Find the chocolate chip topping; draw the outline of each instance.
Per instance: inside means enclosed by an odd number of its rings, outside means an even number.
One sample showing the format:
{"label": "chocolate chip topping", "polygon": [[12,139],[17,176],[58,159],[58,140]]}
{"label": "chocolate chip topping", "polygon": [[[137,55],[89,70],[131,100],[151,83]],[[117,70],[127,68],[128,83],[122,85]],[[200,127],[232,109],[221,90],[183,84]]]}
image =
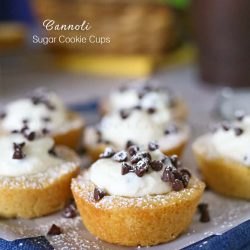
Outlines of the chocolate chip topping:
{"label": "chocolate chip topping", "polygon": [[135,144],[132,140],[128,140],[126,144],[126,149],[133,145],[135,145]]}
{"label": "chocolate chip topping", "polygon": [[53,146],[48,152],[49,154],[55,156],[56,158],[57,155],[55,150],[55,146]]}
{"label": "chocolate chip topping", "polygon": [[151,168],[155,171],[161,171],[163,167],[163,163],[161,161],[155,160],[150,163]]}
{"label": "chocolate chip topping", "polygon": [[132,156],[136,154],[139,150],[139,147],[137,145],[133,145],[129,147],[128,150],[129,155]]}
{"label": "chocolate chip topping", "polygon": [[147,109],[147,112],[150,114],[152,114],[156,112],[156,109],[152,107],[151,107]]}
{"label": "chocolate chip topping", "polygon": [[164,133],[166,135],[173,134],[178,132],[179,130],[176,124],[170,124],[165,128]]}
{"label": "chocolate chip topping", "polygon": [[142,108],[142,106],[141,105],[137,105],[132,108],[136,110],[141,110]]}
{"label": "chocolate chip topping", "polygon": [[120,115],[122,119],[125,119],[129,117],[130,113],[131,112],[127,109],[123,109],[121,110],[120,111]]}
{"label": "chocolate chip topping", "polygon": [[239,136],[244,132],[243,129],[239,128],[240,127],[235,127],[234,130],[236,136]]}
{"label": "chocolate chip topping", "polygon": [[172,183],[172,187],[174,191],[179,191],[183,189],[184,187],[183,182],[181,180],[177,179],[175,179]]}
{"label": "chocolate chip topping", "polygon": [[114,154],[113,158],[114,160],[119,162],[123,162],[127,160],[128,155],[126,151],[122,150],[123,151],[120,151]]}
{"label": "chocolate chip topping", "polygon": [[224,123],[223,121],[221,125],[222,127],[225,131],[229,131],[231,127],[231,124],[228,122],[224,121]]}
{"label": "chocolate chip topping", "polygon": [[14,134],[16,134],[20,132],[17,130],[12,130],[11,133]]}
{"label": "chocolate chip topping", "polygon": [[182,165],[180,160],[179,159],[177,155],[173,155],[169,157],[170,160],[173,165],[177,168],[181,167],[181,165]]}
{"label": "chocolate chip topping", "polygon": [[166,182],[170,182],[170,183],[174,182],[175,179],[174,175],[170,170],[166,168],[163,173],[161,178],[162,180],[162,181]]}
{"label": "chocolate chip topping", "polygon": [[46,128],[43,128],[42,131],[43,134],[45,135],[49,134],[50,131]]}
{"label": "chocolate chip topping", "polygon": [[94,190],[94,197],[95,201],[99,201],[100,200],[105,196],[105,192],[101,189],[96,187]]}
{"label": "chocolate chip topping", "polygon": [[60,235],[62,232],[61,228],[55,224],[53,224],[49,230],[47,234],[48,235],[52,236],[56,235]]}
{"label": "chocolate chip topping", "polygon": [[149,142],[148,147],[149,151],[154,151],[158,149],[159,147],[159,145],[155,142]]}
{"label": "chocolate chip topping", "polygon": [[132,170],[132,166],[129,164],[125,162],[122,163],[121,174],[124,175],[128,173]]}
{"label": "chocolate chip topping", "polygon": [[51,118],[49,117],[44,117],[43,116],[42,121],[46,123],[51,121]]}
{"label": "chocolate chip topping", "polygon": [[[162,171],[161,180],[164,182],[168,182],[174,191],[179,191],[187,187],[191,176],[190,172],[186,169],[183,168],[178,156],[174,155],[169,157],[165,156],[159,160],[152,159],[151,154],[147,151],[140,149],[138,145],[131,145],[127,150],[127,152],[124,150],[118,152],[114,152],[111,148],[106,148],[104,154],[107,156],[103,158],[110,158],[113,156],[113,160],[121,163],[121,174],[125,175],[129,173],[134,173],[139,177],[143,177],[143,175],[150,171]],[[151,142],[148,146],[151,152],[158,148],[156,143]]]}
{"label": "chocolate chip topping", "polygon": [[35,138],[35,134],[36,136],[35,132],[32,132],[28,133],[24,133],[25,138],[29,140],[29,141],[33,141]]}
{"label": "chocolate chip topping", "polygon": [[210,221],[210,217],[208,208],[208,204],[206,203],[200,203],[198,206],[198,210],[200,214],[200,222],[201,222],[205,223]]}
{"label": "chocolate chip topping", "polygon": [[64,210],[62,214],[63,217],[66,218],[75,218],[77,215],[77,211],[76,207],[74,203],[70,204],[64,209]]}
{"label": "chocolate chip topping", "polygon": [[242,110],[238,110],[234,112],[236,113],[234,114],[236,119],[239,121],[242,121],[243,120],[245,116],[245,112]]}
{"label": "chocolate chip topping", "polygon": [[23,124],[27,125],[29,121],[28,119],[23,119],[22,122]]}
{"label": "chocolate chip topping", "polygon": [[0,113],[0,120],[5,118],[7,114],[5,114],[7,113],[3,111],[1,112]]}
{"label": "chocolate chip topping", "polygon": [[13,159],[17,159],[19,160],[24,158],[25,156],[25,154],[23,152],[23,147],[25,146],[25,142],[21,143],[13,143],[13,147],[14,151],[12,159],[13,157]]}
{"label": "chocolate chip topping", "polygon": [[21,128],[20,133],[24,134],[29,128],[27,125],[25,125]]}
{"label": "chocolate chip topping", "polygon": [[32,96],[31,95],[31,100],[34,106],[35,105],[44,104],[47,108],[48,109],[52,111],[55,110],[55,106],[49,101],[45,93],[41,92],[37,93],[33,93],[35,94]]}
{"label": "chocolate chip topping", "polygon": [[102,154],[101,153],[99,157],[102,158],[111,158],[115,153],[115,152],[111,147],[107,147],[108,148],[105,148],[104,152]]}

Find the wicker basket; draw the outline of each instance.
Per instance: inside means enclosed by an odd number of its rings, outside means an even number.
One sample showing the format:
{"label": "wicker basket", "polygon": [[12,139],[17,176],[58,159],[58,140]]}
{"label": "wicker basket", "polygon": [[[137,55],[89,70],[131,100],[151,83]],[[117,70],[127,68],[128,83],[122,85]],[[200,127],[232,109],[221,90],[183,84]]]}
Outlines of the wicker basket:
{"label": "wicker basket", "polygon": [[97,37],[110,37],[111,41],[109,44],[84,44],[78,43],[74,44],[58,43],[51,45],[54,49],[73,52],[71,51],[88,53],[123,54],[160,54],[174,47],[178,42],[179,38],[178,17],[174,10],[165,5],[153,1],[133,0],[70,0],[35,0],[33,5],[38,16],[42,21],[46,19],[53,19],[60,24],[81,24],[83,20],[87,20],[93,28],[89,31],[48,31],[47,35],[57,37],[61,35],[70,36],[86,36],[93,34]]}

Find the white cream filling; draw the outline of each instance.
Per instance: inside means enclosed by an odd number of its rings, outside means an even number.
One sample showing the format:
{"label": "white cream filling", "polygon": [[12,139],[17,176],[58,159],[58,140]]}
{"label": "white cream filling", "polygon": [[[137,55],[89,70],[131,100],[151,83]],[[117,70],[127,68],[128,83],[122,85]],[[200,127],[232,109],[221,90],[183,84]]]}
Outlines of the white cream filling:
{"label": "white cream filling", "polygon": [[[139,177],[134,173],[130,173],[123,175],[121,173],[121,168],[122,164],[111,159],[100,159],[93,164],[88,171],[88,178],[98,187],[106,191],[108,194],[113,195],[123,196],[130,197],[139,197],[147,195],[154,195],[167,193],[171,191],[171,188],[168,183],[162,181],[161,178],[163,170],[158,172],[150,170],[141,177]],[[150,153],[153,160],[160,160],[164,155],[158,150],[150,152]]]}
{"label": "white cream filling", "polygon": [[137,88],[128,88],[128,89],[121,92],[114,92],[110,95],[109,104],[110,110],[111,112],[116,111],[122,109],[131,108],[137,105],[140,105],[143,109],[156,108],[156,112],[151,115],[155,122],[160,123],[160,124],[168,122],[171,118],[171,114],[169,106],[170,102],[170,97],[168,93],[164,92],[153,91],[149,92],[141,99],[138,98]]}
{"label": "white cream filling", "polygon": [[163,127],[158,124],[153,122],[150,114],[145,111],[138,110],[134,110],[126,119],[122,119],[119,113],[115,112],[111,114],[104,117],[100,124],[100,131],[101,129],[103,139],[110,141],[115,147],[120,148],[124,148],[128,140],[131,140],[136,143],[140,145],[146,145],[150,141],[157,140],[163,136]]}
{"label": "white cream filling", "polygon": [[246,165],[250,167],[250,116],[246,116],[242,122],[236,122],[235,125],[243,129],[243,133],[237,137],[233,129],[227,131],[220,129],[210,136],[207,137],[209,141],[208,141],[210,148],[209,148],[211,156],[217,156],[217,155],[237,161]]}
{"label": "white cream filling", "polygon": [[[57,167],[61,165],[64,161],[60,159],[49,154],[48,152],[52,147],[54,145],[54,141],[50,138],[45,137],[37,140],[31,141],[26,140],[22,135],[16,134],[0,138],[0,176],[6,176],[13,177],[34,174],[44,172],[50,168]],[[13,152],[14,154],[13,143],[20,143],[25,142],[25,146],[23,148],[23,152],[26,156],[22,159],[13,159]]]}
{"label": "white cream filling", "polygon": [[[46,128],[50,131],[54,131],[64,125],[65,122],[67,122],[67,112],[62,101],[58,96],[53,93],[47,93],[46,96],[49,101],[55,108],[55,110],[49,110],[45,104],[40,104],[34,105],[31,100],[27,98],[18,100],[9,104],[5,107],[6,117],[1,121],[1,126],[5,131],[20,130],[23,126],[23,120],[28,120],[28,125],[31,131],[40,131],[44,128]],[[48,118],[51,120],[48,122],[46,122],[42,119]]]}

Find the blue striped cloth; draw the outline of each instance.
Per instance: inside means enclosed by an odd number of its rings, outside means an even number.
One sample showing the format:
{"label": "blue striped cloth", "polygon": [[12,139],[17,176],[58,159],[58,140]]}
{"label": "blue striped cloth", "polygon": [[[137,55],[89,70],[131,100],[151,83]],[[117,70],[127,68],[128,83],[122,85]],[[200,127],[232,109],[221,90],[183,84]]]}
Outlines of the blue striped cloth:
{"label": "blue striped cloth", "polygon": [[[230,230],[223,234],[218,236],[214,235],[207,238],[203,240],[189,246],[183,249],[184,250],[217,250],[250,250],[250,220],[245,222]],[[38,237],[28,238],[17,240],[11,241],[7,241],[0,238],[0,250],[50,250],[54,248],[44,236],[40,236]],[[86,104],[79,104],[71,106],[70,108],[76,111],[83,113],[92,113],[97,112],[97,101],[93,101]]]}

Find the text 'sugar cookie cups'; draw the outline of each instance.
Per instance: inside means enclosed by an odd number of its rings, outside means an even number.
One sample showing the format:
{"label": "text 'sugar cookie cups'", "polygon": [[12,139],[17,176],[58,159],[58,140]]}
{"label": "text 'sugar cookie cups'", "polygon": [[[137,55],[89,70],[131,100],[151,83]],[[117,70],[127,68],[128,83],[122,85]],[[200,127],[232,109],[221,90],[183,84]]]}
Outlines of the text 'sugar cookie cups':
{"label": "text 'sugar cookie cups'", "polygon": [[103,151],[105,147],[110,146],[117,150],[120,150],[133,144],[146,145],[151,141],[157,141],[162,152],[166,154],[174,154],[181,155],[189,136],[189,131],[186,125],[170,121],[166,123],[160,121],[161,118],[159,114],[155,117],[153,111],[148,111],[136,108],[122,110],[119,112],[114,112],[103,117],[100,123],[94,128],[87,128],[85,133],[84,144],[91,158],[95,160],[98,159],[99,154]]}
{"label": "text 'sugar cookie cups'", "polygon": [[80,115],[67,110],[61,100],[56,94],[39,89],[32,94],[29,98],[24,98],[10,103],[1,111],[0,122],[0,135],[9,133],[24,128],[24,126],[35,132],[53,137],[57,145],[64,145],[74,149],[78,148],[81,142],[81,138],[84,125],[84,122]]}
{"label": "text 'sugar cookie cups'", "polygon": [[185,103],[179,98],[175,97],[171,91],[166,88],[153,85],[153,83],[149,83],[145,82],[139,82],[138,85],[132,86],[122,87],[118,90],[111,93],[108,97],[103,99],[100,104],[100,110],[103,115],[124,109],[128,109],[140,106],[142,109],[149,110],[154,110],[155,116],[160,115],[161,119],[165,119],[165,122],[173,119],[182,120],[186,119],[187,113],[187,109]]}
{"label": "text 'sugar cookie cups'", "polygon": [[193,150],[198,163],[199,167],[208,186],[219,193],[230,196],[241,198],[250,199],[250,116],[244,116],[241,112],[237,112],[237,120],[231,123],[225,122],[214,127],[212,132],[202,136],[195,141],[193,145]]}
{"label": "text 'sugar cookie cups'", "polygon": [[130,146],[126,151],[124,150],[116,152],[111,148],[106,148],[104,152],[100,155],[100,159],[94,163],[91,167],[75,179],[73,179],[71,187],[78,208],[84,223],[88,230],[96,236],[108,242],[128,246],[145,246],[158,244],[172,240],[185,231],[190,223],[204,189],[204,184],[190,174],[188,170],[182,168],[180,161],[176,155],[168,157],[161,153],[157,144],[150,142],[147,149],[142,149],[135,145]]}
{"label": "text 'sugar cookie cups'", "polygon": [[64,207],[71,195],[70,186],[71,179],[76,176],[79,170],[79,159],[73,151],[65,147],[61,146],[54,147],[54,142],[52,138],[46,137],[37,138],[36,134],[33,131],[28,134],[20,131],[10,135],[0,137],[0,217],[9,218],[13,217],[30,218],[42,216],[56,211]]}

